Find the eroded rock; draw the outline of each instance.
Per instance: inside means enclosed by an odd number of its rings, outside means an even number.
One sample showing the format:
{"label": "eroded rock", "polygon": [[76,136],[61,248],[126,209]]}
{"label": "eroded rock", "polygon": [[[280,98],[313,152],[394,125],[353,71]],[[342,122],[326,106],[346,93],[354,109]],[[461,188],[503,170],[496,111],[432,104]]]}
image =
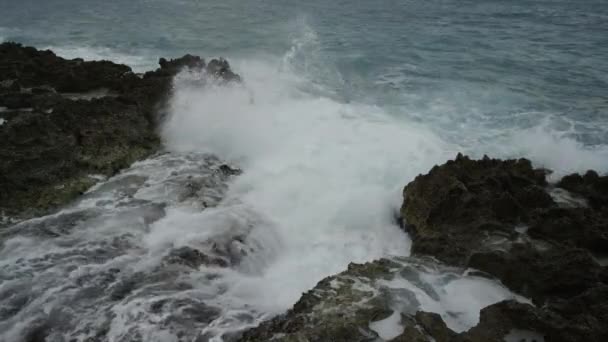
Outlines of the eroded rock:
{"label": "eroded rock", "polygon": [[587,198],[592,206],[599,209],[608,207],[608,176],[601,176],[596,172],[592,170],[588,170],[584,175],[572,174],[564,177],[558,182],[557,186],[572,192],[583,196]]}
{"label": "eroded rock", "polygon": [[547,208],[556,205],[543,187],[546,185],[544,170],[536,170],[532,168],[530,161],[524,159],[503,161],[494,159],[473,160],[460,155],[455,160],[434,168],[426,175],[419,176],[404,188],[404,201],[401,211],[407,229],[415,240],[411,250],[415,254],[430,254],[450,264],[465,265],[471,251],[478,249],[482,242],[490,233],[495,232],[509,236],[515,236],[515,225],[526,222],[531,213],[531,208]]}
{"label": "eroded rock", "polygon": [[[464,269],[446,267],[429,258],[395,258],[380,260],[364,264],[351,264],[346,271],[320,281],[315,288],[304,294],[298,302],[285,314],[263,323],[258,327],[244,333],[239,341],[304,341],[308,342],[335,341],[451,341],[459,335],[448,327],[440,315],[423,311],[426,305],[434,305],[429,303],[441,303],[448,294],[442,288],[453,282],[468,281],[475,282],[481,279],[466,273]],[[457,320],[461,312],[455,312],[444,317]],[[385,340],[386,334],[396,336]],[[383,327],[388,331],[379,331]]]}
{"label": "eroded rock", "polygon": [[[0,47],[0,106],[3,110],[0,131],[0,213],[7,216],[30,217],[46,213],[75,198],[97,181],[88,176],[96,173],[108,176],[157,151],[161,145],[157,132],[157,125],[162,115],[162,108],[171,91],[173,76],[185,68],[199,72],[206,67],[204,60],[197,56],[188,55],[174,60],[160,59],[160,68],[141,77],[133,73],[130,67],[106,61],[67,60],[57,56],[51,51],[43,51],[13,43],[2,43]],[[231,71],[228,62],[221,60],[213,63],[208,72],[221,79],[238,80],[238,76]]]}
{"label": "eroded rock", "polygon": [[[605,302],[608,279],[606,269],[598,264],[592,253],[606,250],[606,215],[599,205],[601,194],[591,192],[590,181],[576,181],[571,189],[584,199],[575,203],[593,202],[592,209],[582,205],[559,205],[549,194],[545,175],[550,171],[533,168],[530,161],[524,159],[503,161],[494,159],[472,160],[459,154],[455,160],[434,168],[426,175],[419,176],[405,188],[402,212],[404,226],[413,238],[412,252],[420,257],[376,261],[361,265],[351,264],[346,272],[321,280],[313,290],[306,293],[288,312],[244,333],[239,341],[296,341],[300,342],[327,341],[456,342],[552,341],[565,342],[607,340],[608,308]],[[457,322],[466,313],[447,311],[442,314],[428,312],[429,302],[442,302],[445,292],[440,287],[475,276],[498,279],[509,288],[531,299],[531,303],[519,297],[509,298],[481,309],[479,323],[464,331],[456,329]],[[454,266],[478,269],[464,273],[463,268],[451,268],[431,259],[425,259],[425,255]],[[452,293],[449,296],[461,296],[466,294]],[[588,174],[585,178],[598,180]],[[431,274],[442,274],[438,279]]]}
{"label": "eroded rock", "polygon": [[582,298],[601,292],[608,280],[606,271],[593,256],[608,252],[608,216],[605,209],[604,178],[591,171],[584,175],[570,175],[559,181],[558,186],[583,198],[575,203],[589,203],[591,207],[572,205],[558,205],[549,195],[545,178],[546,170],[534,169],[529,161],[524,159],[503,161],[491,159],[475,160],[459,155],[455,160],[434,168],[426,175],[419,176],[405,187],[402,213],[405,227],[413,237],[412,252],[417,255],[432,255],[449,264],[476,268],[498,278],[511,289],[530,298],[543,308],[525,307],[511,303],[484,309],[480,325],[461,337],[457,341],[502,341],[508,331],[514,336],[533,335],[539,332],[549,341],[599,341],[604,339],[604,329],[597,323],[572,327],[566,322],[607,322],[608,312],[604,306],[596,306],[592,320],[587,309],[579,304]]}
{"label": "eroded rock", "polygon": [[[531,297],[539,304],[549,298],[576,295],[603,281],[602,269],[584,248],[603,250],[606,246],[606,217],[594,210],[582,208],[559,208],[547,192],[545,176],[546,170],[534,169],[529,161],[524,159],[504,161],[486,158],[476,161],[460,155],[454,160],[433,168],[427,175],[419,176],[405,187],[402,213],[407,229],[413,237],[412,253],[422,255],[431,255],[449,264],[473,267],[498,277],[511,288]],[[530,227],[524,235],[516,228],[521,226]]]}

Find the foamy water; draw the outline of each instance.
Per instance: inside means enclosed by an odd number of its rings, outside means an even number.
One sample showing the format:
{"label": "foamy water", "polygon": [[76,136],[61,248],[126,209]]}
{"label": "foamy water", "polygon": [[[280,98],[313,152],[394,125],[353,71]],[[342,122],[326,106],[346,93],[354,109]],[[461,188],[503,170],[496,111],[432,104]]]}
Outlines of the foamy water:
{"label": "foamy water", "polygon": [[[480,157],[485,153],[497,157],[530,157],[536,165],[555,169],[555,176],[591,168],[608,171],[608,149],[604,143],[589,144],[579,137],[603,129],[551,112],[517,112],[505,119],[492,117],[476,106],[483,101],[467,95],[466,87],[460,96],[443,97],[407,88],[411,74],[422,71],[409,64],[378,76],[378,86],[400,89],[399,104],[369,100],[382,94],[369,90],[365,97],[356,88],[357,77],[343,75],[336,62],[323,53],[322,36],[300,19],[288,27],[293,38],[284,52],[227,56],[245,82],[226,86],[208,83],[204,75],[184,73],[175,79],[175,91],[161,133],[168,153],[141,162],[116,177],[102,182],[82,199],[57,214],[21,223],[2,232],[0,252],[0,341],[21,341],[35,334],[47,334],[52,341],[79,340],[96,337],[104,341],[189,341],[202,337],[215,341],[228,340],[231,334],[288,309],[306,291],[324,277],[344,270],[349,263],[409,254],[410,240],[395,223],[395,214],[401,204],[401,188],[415,177],[461,152]],[[476,324],[480,307],[515,296],[494,281],[472,277],[452,282],[441,282],[441,274],[431,274],[428,280],[442,296],[433,301],[420,294],[425,309],[449,317],[448,312],[462,312],[447,323],[460,332]],[[114,49],[54,44],[52,48],[65,57],[106,58],[132,65],[138,71],[149,67],[157,59]],[[185,247],[197,249],[225,263],[188,265],[170,262],[173,252]],[[220,173],[223,162],[243,169],[243,175],[233,177]],[[377,328],[387,336],[395,335],[395,317]],[[408,287],[407,281],[391,285]],[[427,106],[413,105],[418,102],[431,103]]]}

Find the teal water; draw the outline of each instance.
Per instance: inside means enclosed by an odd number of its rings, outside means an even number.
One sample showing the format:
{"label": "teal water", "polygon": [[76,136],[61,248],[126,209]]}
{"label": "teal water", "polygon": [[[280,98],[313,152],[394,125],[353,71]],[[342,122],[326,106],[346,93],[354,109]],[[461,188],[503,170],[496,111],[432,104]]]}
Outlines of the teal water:
{"label": "teal water", "polygon": [[527,129],[543,125],[543,131],[571,139],[589,148],[598,148],[608,143],[608,3],[600,0],[566,1],[519,0],[506,2],[489,0],[375,1],[190,1],[186,0],[110,1],[5,1],[0,2],[0,37],[42,47],[53,47],[71,57],[80,54],[121,59],[141,69],[152,66],[158,56],[176,56],[186,53],[196,53],[205,56],[225,56],[233,59],[266,58],[270,61],[292,49],[295,43],[304,44],[296,59],[300,72],[340,101],[356,101],[384,107],[393,115],[406,116],[428,125],[452,141],[469,146],[475,143],[492,144],[492,139],[502,135],[499,129]]}

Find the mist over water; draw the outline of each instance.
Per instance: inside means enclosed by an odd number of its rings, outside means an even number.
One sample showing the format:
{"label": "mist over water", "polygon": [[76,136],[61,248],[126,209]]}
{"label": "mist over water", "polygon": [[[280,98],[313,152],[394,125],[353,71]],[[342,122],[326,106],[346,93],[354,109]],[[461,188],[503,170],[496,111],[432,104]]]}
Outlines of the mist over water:
{"label": "mist over water", "polygon": [[[130,65],[137,71],[154,68],[158,57],[198,52],[206,58],[222,54],[245,81],[241,84],[220,85],[209,81],[205,74],[182,73],[174,80],[174,93],[160,132],[168,153],[147,160],[101,184],[61,213],[19,224],[3,232],[0,253],[0,303],[9,309],[0,312],[0,340],[17,341],[37,326],[56,326],[54,338],[86,339],[103,330],[110,341],[177,341],[179,332],[194,340],[200,334],[219,342],[223,334],[254,325],[289,308],[322,278],[344,270],[350,262],[366,262],[382,257],[409,255],[410,240],[394,222],[404,184],[462,151],[475,157],[528,157],[537,165],[555,170],[554,177],[591,168],[602,173],[608,171],[608,114],[605,93],[608,72],[605,48],[596,46],[606,14],[603,6],[573,9],[565,2],[556,0],[552,14],[519,0],[512,8],[450,1],[427,6],[417,2],[387,2],[386,6],[324,2],[246,5],[231,1],[224,3],[158,0],[145,2],[112,1],[110,5],[85,7],[67,0],[55,12],[38,3],[27,26],[14,21],[32,1],[24,1],[23,7],[2,3],[5,15],[0,21],[0,37],[51,48],[63,57],[105,58]],[[471,277],[445,284],[440,273],[427,276],[443,299],[437,302],[424,297],[425,308],[443,314],[453,329],[464,330],[476,323],[480,307],[514,295],[495,282]],[[201,266],[189,269],[166,262],[173,251],[192,246],[226,261],[230,267]],[[585,58],[575,55],[580,46],[559,46],[559,31],[591,50]],[[238,177],[225,177],[216,171],[225,162],[244,171]],[[202,185],[195,195],[183,190],[193,183]],[[515,18],[517,26],[501,17],[505,10]],[[144,17],[156,19],[154,24],[136,23]],[[461,320],[445,314],[462,311]],[[192,317],[192,312],[205,312],[204,317]],[[114,21],[109,33],[101,29]]]}
{"label": "mist over water", "polygon": [[[176,80],[176,91],[163,132],[168,148],[177,152],[205,151],[220,155],[243,168],[245,172],[233,182],[227,196],[227,204],[233,199],[239,204],[234,210],[252,210],[268,220],[265,228],[265,248],[272,246],[277,253],[271,262],[253,277],[236,281],[233,291],[247,303],[260,306],[269,312],[280,312],[295,302],[303,291],[312,287],[319,279],[345,269],[349,262],[362,262],[389,255],[405,255],[409,253],[409,240],[395,224],[394,218],[404,180],[417,172],[410,163],[429,166],[443,158],[440,138],[415,127],[400,126],[376,107],[339,103],[331,98],[312,95],[301,89],[307,85],[305,80],[292,73],[289,66],[261,61],[245,61],[236,65],[239,70],[247,70],[245,84],[226,87],[201,88],[191,79],[198,75],[184,75]],[[391,168],[391,164],[400,166],[400,170]],[[404,175],[403,169],[412,173]]]}

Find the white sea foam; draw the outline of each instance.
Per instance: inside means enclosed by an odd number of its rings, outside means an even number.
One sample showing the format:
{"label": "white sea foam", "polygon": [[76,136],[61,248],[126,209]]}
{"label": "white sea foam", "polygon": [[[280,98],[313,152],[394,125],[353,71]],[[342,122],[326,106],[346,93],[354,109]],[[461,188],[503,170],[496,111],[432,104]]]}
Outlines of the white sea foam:
{"label": "white sea foam", "polygon": [[531,159],[536,165],[545,167],[555,171],[551,179],[555,180],[566,174],[576,172],[584,172],[590,169],[598,170],[601,173],[608,171],[608,146],[604,145],[591,147],[585,146],[580,142],[558,131],[554,130],[544,124],[528,129],[514,132],[508,136],[504,144],[496,145],[499,154],[513,156],[522,156]]}
{"label": "white sea foam", "polygon": [[370,328],[377,333],[383,339],[388,341],[393,339],[403,333],[404,329],[403,325],[401,323],[401,315],[399,311],[394,311],[392,315],[382,320],[375,322],[370,323]]}
{"label": "white sea foam", "polygon": [[[538,132],[521,132],[522,136],[497,137],[497,146],[480,145],[474,148],[447,143],[422,124],[389,115],[381,108],[355,102],[343,103],[335,100],[330,89],[323,93],[322,84],[311,84],[307,71],[318,72],[323,69],[315,65],[308,52],[314,50],[316,35],[307,32],[294,43],[293,48],[280,60],[238,60],[233,66],[244,78],[244,83],[225,87],[198,87],[189,74],[176,81],[176,90],[163,131],[166,144],[171,151],[209,151],[240,165],[246,172],[231,185],[227,198],[239,202],[231,215],[248,217],[253,211],[265,219],[256,222],[264,231],[257,236],[260,247],[272,250],[252,275],[230,270],[223,275],[229,279],[222,305],[239,309],[249,307],[268,315],[284,311],[321,278],[344,269],[349,262],[367,261],[386,255],[405,255],[409,253],[409,241],[393,222],[393,212],[399,206],[402,187],[417,175],[455,155],[460,149],[477,155],[494,151],[499,158],[517,153],[536,158],[537,164],[555,168],[562,173],[596,165],[597,156],[563,137],[558,144],[526,140],[525,134],[539,136]],[[477,324],[480,308],[513,295],[495,282],[480,278],[472,278],[447,285],[440,303],[428,302],[424,309],[441,313],[452,328],[461,331]],[[578,164],[569,164],[557,155],[549,155],[543,148],[560,149],[569,156],[582,154]],[[196,214],[179,218],[184,222],[196,222]],[[459,312],[460,318],[450,318],[449,312]],[[505,145],[504,138],[513,142]],[[214,325],[215,332],[223,330]]]}
{"label": "white sea foam", "polygon": [[257,276],[235,281],[233,291],[247,303],[263,306],[265,310],[279,312],[295,302],[303,291],[311,287],[323,277],[341,271],[351,261],[359,262],[371,260],[386,255],[407,255],[410,243],[394,222],[394,211],[398,205],[401,189],[407,181],[447,157],[446,148],[440,139],[422,127],[398,121],[384,114],[380,108],[353,104],[342,104],[327,98],[312,96],[298,89],[300,79],[266,63],[249,61],[238,64],[238,70],[244,70],[245,84],[224,88],[202,89],[192,86],[192,82],[177,83],[177,91],[171,106],[171,115],[163,132],[169,148],[178,151],[209,151],[242,165],[245,172],[231,187],[229,197],[239,199],[243,205],[271,220],[279,254],[270,266]]}
{"label": "white sea foam", "polygon": [[[154,312],[150,307],[163,299],[195,300],[220,309],[222,314],[200,332],[219,340],[222,333],[257,324],[260,320],[283,311],[324,277],[344,270],[349,262],[364,262],[388,255],[408,255],[410,240],[394,223],[394,216],[401,202],[401,188],[416,176],[463,150],[477,156],[486,153],[499,157],[531,156],[536,163],[563,173],[592,167],[607,170],[602,149],[594,151],[546,127],[511,132],[491,137],[473,134],[459,139],[445,139],[418,115],[416,121],[387,113],[383,107],[356,102],[342,103],[317,77],[335,78],[331,86],[342,84],[339,73],[315,56],[318,36],[308,27],[285,56],[261,60],[255,58],[232,61],[235,70],[243,76],[245,83],[226,86],[200,85],[197,75],[186,74],[176,78],[174,95],[161,133],[168,149],[181,156],[207,151],[242,167],[245,173],[232,182],[226,194],[217,195],[211,186],[192,201],[180,201],[182,188],[176,185],[196,179],[202,168],[187,157],[160,163],[164,157],[137,164],[131,175],[145,176],[145,182],[132,178],[133,185],[112,188],[122,175],[98,186],[78,203],[78,208],[95,211],[94,218],[77,222],[66,231],[41,219],[36,229],[57,239],[9,235],[0,252],[4,274],[31,273],[36,285],[32,293],[40,297],[25,307],[11,322],[40,314],[39,308],[72,304],[81,321],[79,328],[83,337],[94,332],[85,325],[100,327],[106,323],[97,311],[111,312],[108,338],[117,341],[129,341],[135,331],[145,340],[162,342],[176,339],[175,332],[162,325],[171,311]],[[447,283],[435,282],[441,297],[437,301],[420,292],[422,309],[440,313],[452,328],[461,331],[477,323],[481,307],[514,295],[488,279],[470,277]],[[166,271],[161,260],[174,247],[218,249],[237,259],[232,268],[205,267],[141,284],[136,282],[128,297],[111,301],[102,296],[74,305],[76,292],[62,291],[65,286],[106,286],[113,288],[142,274]],[[52,47],[58,54],[69,58],[108,59],[129,64],[137,70],[149,69],[155,61],[106,49]],[[0,291],[13,291],[32,279],[25,277],[1,284]],[[163,203],[163,218],[148,220],[149,215],[160,215],[143,207],[147,203]],[[394,335],[399,329],[394,317],[379,328],[385,336]],[[29,325],[14,323],[2,337],[13,338]],[[109,245],[111,254],[87,264],[94,251],[105,251]],[[186,331],[195,338],[201,326]],[[202,211],[210,203],[220,206]],[[52,310],[41,315],[47,320]]]}

